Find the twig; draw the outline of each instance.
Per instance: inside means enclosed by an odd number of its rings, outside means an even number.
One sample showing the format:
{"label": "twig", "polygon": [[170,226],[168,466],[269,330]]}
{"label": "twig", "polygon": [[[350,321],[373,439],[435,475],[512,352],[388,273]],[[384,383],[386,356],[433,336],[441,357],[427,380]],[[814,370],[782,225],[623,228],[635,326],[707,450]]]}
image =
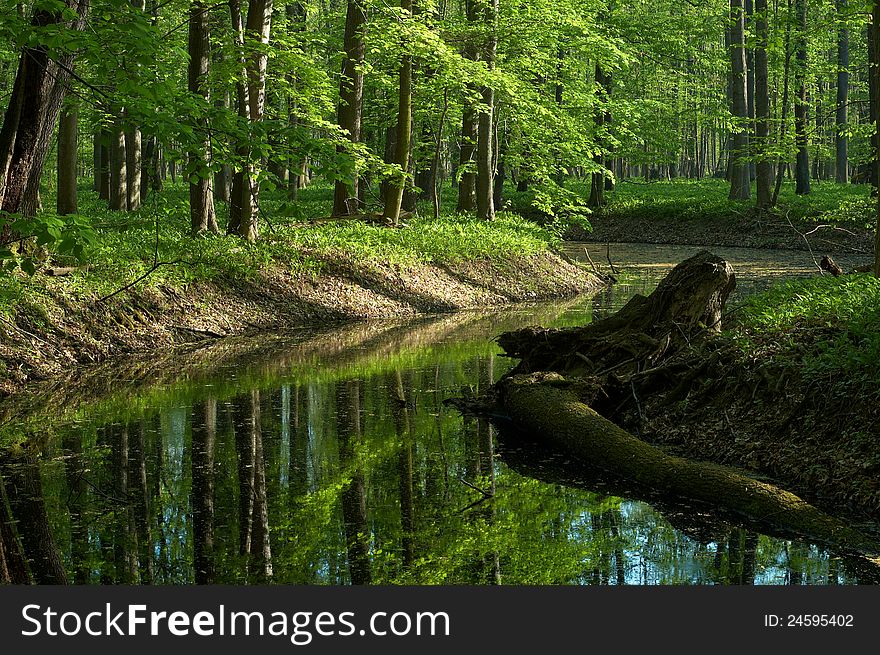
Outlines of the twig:
{"label": "twig", "polygon": [[95,304],[100,304],[131,288],[148,277],[160,267],[179,264],[192,265],[198,262],[190,262],[180,259],[169,261],[163,261],[154,263],[153,266],[140,276],[131,282],[111,293],[97,300]]}
{"label": "twig", "polygon": [[788,212],[786,212],[785,217],[791,229],[801,236],[805,242],[807,246],[814,263],[819,270],[820,271],[820,275],[824,275],[825,273],[818,261],[816,259],[810,243],[806,235],[795,228],[791,220]]}
{"label": "twig", "polygon": [[199,334],[203,334],[210,337],[219,339],[224,338],[228,335],[221,334],[210,330],[189,327],[180,325],[172,325],[172,328],[180,330],[187,331]]}
{"label": "twig", "polygon": [[48,346],[57,352],[62,354],[66,354],[61,349],[38,336],[20,327],[11,321],[0,315],[0,321],[6,324],[13,329],[24,335],[32,338]]}
{"label": "twig", "polygon": [[641,420],[644,421],[645,419],[640,403],[635,391],[634,382],[630,379],[631,385],[631,389],[634,400],[635,400],[639,415]]}
{"label": "twig", "polygon": [[486,498],[490,498],[495,495],[482,489],[462,478],[458,478],[460,482],[482,494]]}
{"label": "twig", "polygon": [[584,247],[584,252],[587,258],[591,265],[592,269],[597,275],[601,275],[601,273],[592,259],[586,247]]}
{"label": "twig", "polygon": [[618,273],[611,259],[610,254],[610,244],[606,242],[606,255],[607,259],[612,271],[613,275],[617,276]]}

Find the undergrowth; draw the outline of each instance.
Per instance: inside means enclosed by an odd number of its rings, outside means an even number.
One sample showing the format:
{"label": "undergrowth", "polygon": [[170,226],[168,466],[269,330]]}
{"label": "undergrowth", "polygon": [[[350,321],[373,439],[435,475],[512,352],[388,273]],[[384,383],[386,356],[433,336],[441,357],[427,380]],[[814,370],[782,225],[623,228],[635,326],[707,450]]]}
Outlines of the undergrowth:
{"label": "undergrowth", "polygon": [[[728,199],[730,186],[725,180],[715,179],[681,180],[645,183],[633,181],[619,182],[614,191],[607,193],[608,204],[600,211],[604,216],[639,218],[650,221],[665,220],[697,221],[739,220],[756,214],[754,207],[755,189],[753,184],[751,201],[732,201]],[[794,221],[804,221],[873,229],[876,221],[875,204],[870,195],[870,185],[843,185],[830,182],[815,182],[809,195],[795,195],[793,183],[783,183],[777,207],[769,215]],[[588,184],[581,192],[589,195]]]}
{"label": "undergrowth", "polygon": [[[266,270],[277,266],[297,275],[318,275],[327,260],[346,259],[358,263],[381,262],[403,265],[432,262],[441,264],[480,259],[498,259],[538,254],[559,243],[556,235],[515,214],[500,212],[492,223],[446,211],[438,220],[418,215],[406,220],[401,230],[355,220],[328,221],[333,190],[327,185],[316,185],[302,191],[294,204],[281,193],[264,193],[261,199],[261,238],[251,245],[234,236],[209,234],[195,239],[190,235],[187,186],[169,186],[159,194],[151,193],[140,210],[128,213],[110,211],[92,190],[80,189],[79,211],[90,222],[94,235],[81,258],[56,253],[44,258],[43,267],[71,265],[82,268],[63,279],[64,293],[95,298],[104,296],[149,273],[143,284],[181,286],[190,282],[220,278],[255,280]],[[9,315],[22,298],[38,303],[45,290],[45,279],[40,272],[31,278],[20,272],[0,276],[0,312]],[[218,220],[222,231],[228,216],[228,206],[217,203]],[[49,194],[44,200],[51,207],[55,201]]]}
{"label": "undergrowth", "polygon": [[880,279],[868,274],[855,274],[836,277],[826,276],[782,282],[748,299],[737,320],[736,338],[742,347],[756,356],[771,357],[781,362],[793,360],[803,367],[804,376],[841,377],[849,381],[880,381]]}

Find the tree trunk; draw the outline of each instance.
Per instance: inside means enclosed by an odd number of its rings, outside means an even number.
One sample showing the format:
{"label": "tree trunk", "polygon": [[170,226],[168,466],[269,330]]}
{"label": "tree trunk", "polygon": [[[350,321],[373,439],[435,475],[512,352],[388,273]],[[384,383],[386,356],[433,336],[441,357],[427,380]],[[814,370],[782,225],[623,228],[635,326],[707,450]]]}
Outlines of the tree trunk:
{"label": "tree trunk", "polygon": [[848,118],[849,62],[849,49],[848,30],[846,20],[848,4],[847,0],[837,0],[837,11],[839,23],[838,32],[837,65],[837,75],[835,151],[836,155],[835,178],[837,183],[845,184],[849,181],[848,158],[848,137],[846,133]]}
{"label": "tree trunk", "polygon": [[[487,85],[481,91],[483,106],[478,121],[476,199],[477,217],[484,220],[495,220],[495,210],[493,197],[494,187],[494,142],[493,138],[494,114],[494,89]],[[497,36],[498,0],[489,0],[484,11],[483,21],[488,31],[482,53],[483,59],[490,71],[494,70],[497,48]]]}
{"label": "tree trunk", "polygon": [[[778,144],[784,144],[788,117],[791,55],[791,36],[792,0],[788,0],[787,14],[785,24],[784,47],[783,84],[781,119],[778,140]],[[782,183],[788,164],[784,159],[780,159],[777,170],[775,185],[771,202],[771,206],[775,206],[778,200]]]}
{"label": "tree trunk", "polygon": [[[468,213],[476,209],[476,157],[478,138],[478,117],[473,96],[477,93],[477,89],[471,84],[465,84],[466,94],[463,102],[461,136],[460,140],[458,177],[459,183],[456,211],[460,213]],[[465,58],[475,61],[480,60],[480,51],[476,44],[475,37],[471,37],[464,45],[462,53]],[[479,20],[478,9],[476,0],[465,0],[465,7],[466,19],[470,25],[476,25]]]}
{"label": "tree trunk", "polygon": [[96,193],[100,193],[101,189],[101,171],[102,167],[101,150],[101,132],[94,132],[92,141],[93,153],[93,189]]}
{"label": "tree trunk", "polygon": [[[413,72],[411,55],[405,54],[402,58],[399,76],[399,90],[397,127],[394,162],[401,168],[401,176],[389,181],[385,201],[383,219],[393,225],[398,225],[409,163],[412,128],[412,76]],[[412,12],[412,0],[401,0],[400,4],[402,16],[404,20],[410,17]]]}
{"label": "tree trunk", "polygon": [[75,105],[68,105],[62,112],[59,124],[58,141],[57,186],[57,211],[59,215],[73,214],[77,213],[77,143],[78,109]]}
{"label": "tree trunk", "polygon": [[[605,175],[601,172],[593,172],[591,176],[591,187],[588,205],[592,208],[597,208],[605,205]],[[600,64],[598,62],[595,67],[595,80],[599,96],[603,99],[603,104],[607,106],[610,81],[606,76]],[[601,145],[607,109],[601,108],[596,111],[594,119],[597,129],[597,144]],[[603,166],[604,159],[602,153],[598,152],[594,155],[594,162]]]}
{"label": "tree trunk", "polygon": [[[873,21],[871,29],[873,33],[874,55],[875,66],[873,67],[872,76],[876,86],[880,91],[880,0],[875,0],[873,8]],[[875,248],[874,275],[880,278],[880,193],[877,193],[876,213]],[[875,108],[875,138],[874,143],[875,165],[874,170],[876,175],[880,175],[880,108]]]}
{"label": "tree trunk", "polygon": [[141,193],[142,185],[142,135],[139,127],[128,127],[125,132],[125,147],[127,183],[126,188],[127,195],[126,204],[128,211],[136,211],[141,207],[142,201]]}
{"label": "tree trunk", "polygon": [[[239,159],[232,177],[230,196],[230,205],[229,222],[227,226],[227,234],[239,234],[244,217],[249,215],[253,210],[250,190],[246,183],[250,179],[248,162],[249,152],[246,141],[237,144],[236,153]],[[249,120],[249,109],[248,86],[246,82],[246,68],[244,46],[244,25],[242,15],[241,0],[229,0],[233,37],[233,41],[236,47],[237,70],[239,77],[236,81],[236,107],[238,116],[245,120]]]}
{"label": "tree trunk", "polygon": [[339,413],[337,437],[340,466],[345,473],[347,481],[342,490],[341,499],[346,548],[350,578],[353,585],[369,585],[372,579],[369,552],[370,531],[367,514],[365,479],[362,466],[357,459],[357,448],[362,440],[360,384],[357,380],[336,382],[336,406]]}
{"label": "tree trunk", "polygon": [[[749,121],[748,131],[750,135],[750,149],[751,147],[751,137],[755,132],[756,106],[756,76],[754,58],[754,46],[745,48],[746,64],[746,98],[747,114]],[[745,34],[753,35],[755,31],[754,25],[754,0],[744,0],[745,26]],[[756,164],[751,160],[748,164],[750,182],[756,179]],[[753,154],[751,148],[749,154]]]}
{"label": "tree trunk", "polygon": [[[250,0],[248,8],[244,41],[247,50],[246,65],[248,94],[249,120],[252,124],[262,122],[265,106],[267,56],[266,49],[270,35],[273,0]],[[248,162],[247,171],[241,193],[247,194],[249,211],[242,212],[238,235],[251,243],[258,238],[258,191],[256,163]],[[252,159],[249,152],[248,160]]]}
{"label": "tree trunk", "polygon": [[808,114],[806,79],[807,55],[807,0],[795,0],[795,6],[797,17],[797,35],[795,56],[796,60],[796,68],[795,73],[797,90],[797,96],[795,104],[795,126],[796,142],[798,148],[795,173],[796,185],[796,193],[800,195],[810,194],[810,173],[807,128]]}
{"label": "tree trunk", "polygon": [[0,465],[10,508],[29,568],[36,584],[49,584],[64,585],[69,583],[61,554],[49,521],[38,460],[29,454],[15,455],[6,453]]}
{"label": "tree trunk", "polygon": [[111,132],[107,130],[102,130],[100,134],[100,172],[99,170],[100,182],[99,199],[108,201],[109,204],[111,179],[110,172],[110,148]]}
{"label": "tree trunk", "polygon": [[[200,118],[196,126],[196,133],[204,134],[201,143],[189,152],[189,190],[191,225],[191,233],[198,234],[209,232],[219,232],[211,187],[210,155],[211,145],[207,119]],[[207,79],[210,57],[208,14],[203,0],[193,0],[190,8],[188,46],[190,59],[188,69],[188,89],[191,94],[200,98],[207,104],[209,100],[209,90]]]}
{"label": "tree trunk", "polygon": [[726,467],[672,456],[640,440],[600,415],[579,399],[575,385],[570,385],[558,374],[538,374],[508,377],[500,383],[502,405],[516,425],[562,448],[595,468],[606,471],[667,497],[691,499],[730,511],[750,519],[760,521],[787,532],[798,534],[838,550],[873,557],[880,555],[880,545],[843,522],[830,516],[791,493],[767,483],[755,480]]}
{"label": "tree trunk", "polygon": [[[341,128],[348,132],[348,139],[355,144],[361,141],[361,124],[364,83],[362,69],[365,53],[363,33],[366,22],[365,11],[359,0],[349,0],[347,5],[346,20],[343,45],[345,52],[342,63],[342,72],[340,80],[340,99],[337,111],[337,121]],[[333,210],[333,216],[345,216],[359,213],[358,200],[358,174],[356,170],[350,180],[337,180],[335,184]],[[345,154],[345,147],[339,146],[336,152]]]}
{"label": "tree trunk", "polygon": [[750,178],[748,164],[740,160],[748,155],[749,144],[748,109],[747,74],[746,64],[744,22],[746,17],[743,8],[743,0],[730,0],[730,17],[732,24],[730,31],[731,89],[731,112],[736,120],[729,156],[729,166],[731,186],[729,196],[730,200],[748,200],[750,196]]}
{"label": "tree trunk", "polygon": [[[75,53],[62,53],[57,63],[51,59],[45,46],[28,46],[23,49],[0,135],[0,210],[10,213],[22,213],[29,216],[35,213],[43,165],[51,143],[51,138],[66,91],[69,73],[75,59]],[[31,22],[32,27],[41,28],[62,22],[62,12],[39,8],[34,12]],[[68,24],[71,29],[80,30],[84,26],[89,0],[68,0],[66,7],[77,16]],[[0,233],[0,242],[8,242],[12,236],[9,224],[4,224]]]}
{"label": "tree trunk", "polygon": [[772,166],[767,153],[769,147],[770,121],[768,58],[767,52],[769,36],[767,10],[767,0],[755,0],[757,41],[754,53],[755,79],[755,150],[758,159],[756,165],[756,206],[760,209],[770,208],[772,201]]}
{"label": "tree trunk", "polygon": [[110,132],[109,155],[109,172],[110,180],[109,209],[118,211],[127,209],[127,175],[126,166],[127,162],[124,131],[120,125],[116,125]]}

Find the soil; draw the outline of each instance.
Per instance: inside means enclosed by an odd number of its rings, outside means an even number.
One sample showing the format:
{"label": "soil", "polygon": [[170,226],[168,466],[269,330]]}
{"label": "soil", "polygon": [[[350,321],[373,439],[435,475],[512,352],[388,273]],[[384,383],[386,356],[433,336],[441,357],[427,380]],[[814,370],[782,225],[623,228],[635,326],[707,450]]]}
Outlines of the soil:
{"label": "soil", "polygon": [[818,253],[832,252],[873,254],[874,231],[858,226],[834,227],[812,221],[796,220],[769,214],[747,214],[734,218],[672,218],[652,217],[649,221],[641,216],[604,213],[600,211],[590,216],[591,232],[577,226],[570,227],[564,238],[574,241],[646,243],[804,250],[812,250]]}
{"label": "soil", "polygon": [[0,395],[9,395],[32,381],[54,378],[77,367],[132,353],[158,352],[207,340],[366,318],[408,316],[571,296],[596,291],[603,283],[584,268],[550,252],[540,255],[455,263],[400,265],[356,262],[343,257],[327,258],[319,276],[294,275],[280,268],[262,272],[256,280],[220,279],[173,288],[165,285],[136,287],[100,304],[71,290],[70,278],[44,277],[45,295],[39,302],[25,298],[18,306],[13,320],[0,319]]}

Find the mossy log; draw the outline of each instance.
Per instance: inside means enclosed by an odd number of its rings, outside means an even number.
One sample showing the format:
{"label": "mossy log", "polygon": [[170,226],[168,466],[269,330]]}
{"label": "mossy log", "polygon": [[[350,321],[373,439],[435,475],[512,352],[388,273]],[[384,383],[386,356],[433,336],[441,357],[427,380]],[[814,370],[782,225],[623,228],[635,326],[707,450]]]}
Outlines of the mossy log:
{"label": "mossy log", "polygon": [[528,432],[537,434],[594,467],[608,471],[664,495],[700,501],[804,537],[811,541],[840,551],[862,555],[874,559],[880,555],[880,544],[841,521],[830,516],[794,494],[767,483],[750,478],[729,468],[672,456],[639,439],[600,415],[580,400],[577,384],[572,384],[556,373],[509,376],[500,382],[500,401],[513,421]]}

